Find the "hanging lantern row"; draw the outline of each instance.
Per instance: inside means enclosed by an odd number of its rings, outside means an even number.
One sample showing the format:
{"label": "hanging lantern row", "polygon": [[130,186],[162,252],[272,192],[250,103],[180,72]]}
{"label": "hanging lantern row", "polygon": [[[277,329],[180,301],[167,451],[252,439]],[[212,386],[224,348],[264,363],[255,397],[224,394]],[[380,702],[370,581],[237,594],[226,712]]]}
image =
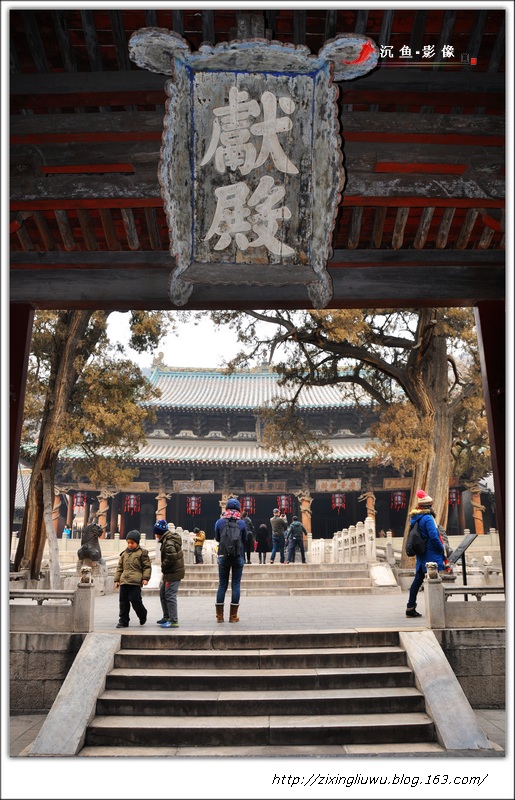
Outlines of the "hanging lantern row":
{"label": "hanging lantern row", "polygon": [[277,506],[282,514],[292,514],[292,501],[291,496],[287,495],[281,495],[277,497]]}
{"label": "hanging lantern row", "polygon": [[130,512],[131,515],[140,511],[140,495],[133,494],[129,494],[125,496],[124,505],[124,512]]}
{"label": "hanging lantern row", "polygon": [[331,504],[332,510],[337,510],[338,515],[341,510],[346,508],[346,495],[342,493],[332,493]]}
{"label": "hanging lantern row", "polygon": [[391,493],[390,508],[397,510],[403,509],[407,506],[406,497],[406,492],[402,491],[395,491]]}
{"label": "hanging lantern row", "polygon": [[74,494],[74,507],[83,507],[85,504],[87,497],[86,493],[80,491]]}
{"label": "hanging lantern row", "polygon": [[254,497],[250,496],[245,496],[240,498],[240,506],[242,511],[246,511],[248,515],[255,514],[256,506],[256,502]]}
{"label": "hanging lantern row", "polygon": [[455,488],[450,488],[449,491],[449,505],[453,507],[457,505],[460,505],[460,494],[459,489]]}
{"label": "hanging lantern row", "polygon": [[186,513],[193,516],[200,515],[201,511],[201,496],[188,496],[186,499]]}

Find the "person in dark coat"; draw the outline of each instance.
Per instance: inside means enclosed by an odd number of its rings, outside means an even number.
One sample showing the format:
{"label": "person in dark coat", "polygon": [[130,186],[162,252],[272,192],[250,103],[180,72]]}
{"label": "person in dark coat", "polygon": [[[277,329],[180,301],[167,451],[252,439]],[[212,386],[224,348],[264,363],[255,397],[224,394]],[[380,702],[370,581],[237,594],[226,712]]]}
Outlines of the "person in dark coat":
{"label": "person in dark coat", "polygon": [[246,561],[249,565],[251,562],[251,554],[254,550],[254,544],[255,538],[254,531],[254,527],[253,523],[251,519],[248,515],[246,511],[241,512],[241,517],[245,522],[247,529],[247,533],[246,537],[245,548]]}
{"label": "person in dark coat", "polygon": [[259,563],[266,564],[266,554],[269,550],[268,546],[268,542],[269,534],[267,525],[264,523],[259,526],[256,536],[257,542],[257,548],[256,552],[258,553]]}
{"label": "person in dark coat", "polygon": [[239,528],[241,541],[238,555],[230,556],[220,552],[220,546],[217,554],[219,577],[219,583],[216,598],[216,622],[223,622],[225,596],[228,586],[230,576],[231,580],[231,598],[229,622],[234,623],[239,621],[238,611],[239,607],[241,581],[245,560],[244,556],[247,531],[245,521],[241,519],[240,504],[237,498],[228,498],[225,511],[215,524],[215,540],[220,543],[222,534],[229,518],[235,519]]}
{"label": "person in dark coat", "polygon": [[184,557],[181,536],[175,531],[170,531],[165,520],[158,520],[155,524],[153,530],[155,538],[160,544],[162,578],[160,584],[160,600],[164,617],[158,621],[162,628],[179,628],[177,596],[181,581],[185,574]]}
{"label": "person in dark coat", "polygon": [[426,574],[428,562],[436,562],[439,571],[444,570],[445,548],[439,533],[434,517],[431,512],[431,506],[434,500],[422,490],[418,490],[416,494],[417,500],[417,506],[411,511],[410,526],[418,521],[422,537],[428,541],[425,554],[416,556],[415,576],[410,589],[406,612],[406,617],[418,617],[422,616],[416,609],[416,601],[418,592]]}

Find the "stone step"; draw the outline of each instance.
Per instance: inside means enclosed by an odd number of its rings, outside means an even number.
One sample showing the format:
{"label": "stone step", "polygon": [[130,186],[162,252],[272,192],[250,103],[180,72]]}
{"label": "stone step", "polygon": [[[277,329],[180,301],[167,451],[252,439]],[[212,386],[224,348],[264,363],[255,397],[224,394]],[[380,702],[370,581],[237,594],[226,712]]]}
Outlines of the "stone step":
{"label": "stone step", "polygon": [[219,680],[219,686],[227,689],[211,690],[193,687],[186,692],[179,689],[151,690],[147,688],[128,691],[116,689],[108,689],[98,698],[96,715],[126,716],[240,716],[337,714],[338,715],[425,712],[424,697],[415,687],[299,690],[293,686],[278,690],[239,689],[239,674]]}
{"label": "stone step", "polygon": [[[309,595],[313,596],[334,595],[342,596],[347,595],[358,595],[369,594],[372,592],[384,593],[385,589],[382,586],[379,590],[370,585],[355,587],[342,586],[328,587],[324,585],[299,588],[286,583],[277,585],[273,587],[266,585],[262,587],[250,588],[241,587],[240,597],[266,596],[275,595],[279,596],[300,595]],[[215,596],[217,584],[214,588],[188,588],[187,584],[184,588],[181,581],[181,586],[179,596],[188,597],[196,597]],[[156,588],[151,588],[144,593],[150,596],[157,596],[160,591]],[[397,586],[392,588],[397,591]]]}
{"label": "stone step", "polygon": [[399,647],[400,638],[398,630],[385,628],[368,629],[364,630],[349,629],[330,631],[309,630],[290,631],[241,631],[234,625],[230,631],[224,630],[225,626],[219,626],[215,632],[190,632],[184,633],[179,630],[170,629],[167,633],[148,632],[143,629],[136,632],[126,632],[122,634],[121,647],[123,651],[128,650],[168,650],[181,651],[192,649],[196,651],[267,650],[289,650],[319,648],[323,650],[327,648]]}
{"label": "stone step", "polygon": [[[258,580],[250,579],[242,580],[241,585],[242,590],[261,589],[267,588],[271,594],[275,594],[275,589],[281,587],[284,583],[290,588],[311,588],[315,579],[307,577],[292,575],[291,574],[286,577],[271,577],[267,579]],[[367,575],[359,577],[336,577],[317,579],[326,587],[370,587],[372,584],[371,578]],[[204,578],[190,578],[181,580],[180,592],[185,588],[192,589],[198,588],[216,592],[218,585],[218,579]]]}
{"label": "stone step", "polygon": [[[376,688],[411,687],[414,682],[412,670],[407,666],[377,666],[375,667],[361,667],[283,670],[279,669],[239,669],[237,675],[237,686],[241,691],[278,690],[288,690],[347,689],[372,687]],[[118,690],[137,691],[143,688],[152,691],[161,691],[173,686],[175,691],[186,691],[197,688],[208,690],[230,685],[228,681],[234,681],[234,670],[219,668],[214,672],[197,673],[189,669],[163,669],[133,668],[124,669],[114,668],[106,677],[106,690]]]}
{"label": "stone step", "polygon": [[77,757],[103,757],[154,758],[177,757],[212,758],[216,757],[229,758],[315,758],[373,756],[377,758],[397,757],[441,757],[446,751],[435,741],[419,742],[406,742],[397,742],[365,744],[355,744],[349,743],[334,745],[270,745],[254,746],[240,745],[236,747],[219,746],[207,747],[190,747],[174,746],[170,747],[120,746],[106,748],[102,746],[84,746]]}
{"label": "stone step", "polygon": [[111,747],[149,746],[158,748],[179,746],[200,747],[220,746],[241,747],[271,745],[327,745],[415,742],[429,742],[435,739],[434,723],[428,715],[422,712],[415,713],[302,715],[285,716],[279,715],[267,716],[199,716],[191,717],[118,715],[94,718],[87,728],[85,745],[106,747],[105,755]]}
{"label": "stone step", "polygon": [[115,654],[114,667],[119,669],[138,668],[144,663],[148,669],[167,669],[185,667],[202,670],[223,668],[228,669],[279,669],[318,668],[366,666],[404,666],[406,662],[406,652],[400,647],[359,647],[308,649],[243,650],[236,650],[211,652],[203,650],[158,650],[148,651],[123,649]]}

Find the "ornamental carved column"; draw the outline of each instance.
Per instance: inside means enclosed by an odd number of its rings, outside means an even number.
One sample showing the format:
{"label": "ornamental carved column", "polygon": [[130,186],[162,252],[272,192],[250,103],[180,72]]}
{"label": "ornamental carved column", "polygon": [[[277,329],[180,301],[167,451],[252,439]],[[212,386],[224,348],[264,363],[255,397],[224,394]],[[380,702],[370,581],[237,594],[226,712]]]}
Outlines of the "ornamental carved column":
{"label": "ornamental carved column", "polygon": [[167,520],[167,500],[171,498],[171,494],[165,494],[164,490],[160,489],[158,494],[155,499],[157,500],[156,521],[162,519]]}
{"label": "ornamental carved column", "polygon": [[474,527],[474,532],[478,535],[484,535],[484,526],[483,513],[485,510],[485,506],[481,505],[480,498],[480,488],[478,484],[475,484],[469,487],[471,492],[471,503],[473,511]]}
{"label": "ornamental carved column", "polygon": [[97,496],[99,503],[99,507],[96,516],[96,523],[101,526],[103,530],[100,538],[106,538],[107,522],[107,517],[109,509],[109,499],[114,496],[115,492],[103,488]]}
{"label": "ornamental carved column", "polygon": [[295,493],[299,501],[300,505],[301,521],[308,534],[312,533],[311,519],[312,517],[311,506],[313,499],[310,493],[309,487],[305,486],[300,491]]}
{"label": "ornamental carved column", "polygon": [[358,498],[358,502],[365,500],[366,502],[366,516],[374,521],[374,530],[375,528],[375,520],[376,516],[375,501],[376,500],[374,492],[372,490],[368,490],[360,495]]}

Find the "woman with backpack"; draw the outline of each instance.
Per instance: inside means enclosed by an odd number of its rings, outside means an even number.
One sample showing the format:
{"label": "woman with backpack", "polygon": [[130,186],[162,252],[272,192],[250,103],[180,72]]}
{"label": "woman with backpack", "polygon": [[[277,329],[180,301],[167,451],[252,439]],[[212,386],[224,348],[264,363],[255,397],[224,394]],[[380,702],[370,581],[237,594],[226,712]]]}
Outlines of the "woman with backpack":
{"label": "woman with backpack", "polygon": [[215,524],[215,538],[218,543],[218,560],[219,582],[216,598],[216,620],[220,623],[224,621],[224,602],[230,576],[231,578],[231,601],[229,622],[234,623],[239,621],[238,610],[239,606],[241,578],[245,561],[244,555],[247,527],[240,513],[240,502],[235,498],[229,498],[226,504],[226,509],[222,515]]}
{"label": "woman with backpack", "polygon": [[438,566],[439,571],[444,570],[444,563],[445,549],[437,528],[434,517],[431,513],[431,506],[434,500],[422,490],[416,492],[417,506],[411,511],[410,522],[411,527],[417,522],[422,537],[426,542],[426,549],[424,554],[416,556],[415,576],[410,589],[406,612],[406,617],[418,617],[422,616],[416,609],[416,601],[418,592],[423,582],[427,570],[426,563],[435,562]]}

